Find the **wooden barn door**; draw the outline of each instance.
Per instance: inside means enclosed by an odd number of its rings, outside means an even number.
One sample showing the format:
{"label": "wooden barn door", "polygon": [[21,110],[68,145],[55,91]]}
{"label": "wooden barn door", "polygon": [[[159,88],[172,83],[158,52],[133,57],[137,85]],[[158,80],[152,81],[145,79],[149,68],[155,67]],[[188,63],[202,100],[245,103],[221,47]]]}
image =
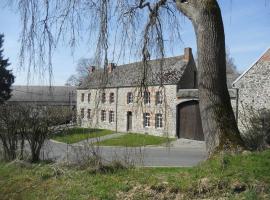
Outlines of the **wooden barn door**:
{"label": "wooden barn door", "polygon": [[198,101],[190,101],[183,103],[178,106],[177,129],[177,134],[179,138],[183,138],[197,140],[204,140],[204,138],[201,120],[200,114],[199,105]]}

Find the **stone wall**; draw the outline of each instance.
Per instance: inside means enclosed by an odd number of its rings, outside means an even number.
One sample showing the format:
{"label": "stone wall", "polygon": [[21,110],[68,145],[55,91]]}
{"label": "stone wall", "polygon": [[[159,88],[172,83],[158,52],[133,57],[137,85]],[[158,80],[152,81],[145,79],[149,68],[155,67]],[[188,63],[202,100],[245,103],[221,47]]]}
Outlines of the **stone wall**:
{"label": "stone wall", "polygon": [[268,50],[253,66],[234,83],[234,87],[239,88],[239,117],[238,124],[240,131],[244,133],[250,126],[249,120],[252,116],[252,112],[257,112],[263,109],[270,109],[270,54],[270,50]]}

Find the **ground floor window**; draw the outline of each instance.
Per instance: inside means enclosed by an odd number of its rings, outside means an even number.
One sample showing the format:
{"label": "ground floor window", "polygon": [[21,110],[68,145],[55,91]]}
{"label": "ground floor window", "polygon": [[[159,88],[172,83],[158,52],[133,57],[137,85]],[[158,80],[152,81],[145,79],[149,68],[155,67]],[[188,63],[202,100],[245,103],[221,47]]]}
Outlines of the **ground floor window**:
{"label": "ground floor window", "polygon": [[101,121],[106,121],[106,111],[105,110],[101,110]]}
{"label": "ground floor window", "polygon": [[85,118],[84,117],[84,108],[82,108],[81,111],[81,119]]}
{"label": "ground floor window", "polygon": [[109,121],[110,123],[114,122],[114,111],[110,111],[109,114]]}
{"label": "ground floor window", "polygon": [[158,113],[159,114],[156,114],[155,118],[156,128],[162,128],[163,126],[163,118],[162,114]]}
{"label": "ground floor window", "polygon": [[88,109],[87,112],[87,119],[90,119],[91,117],[91,109]]}
{"label": "ground floor window", "polygon": [[143,116],[143,126],[145,127],[149,127],[150,125],[150,113],[144,113]]}

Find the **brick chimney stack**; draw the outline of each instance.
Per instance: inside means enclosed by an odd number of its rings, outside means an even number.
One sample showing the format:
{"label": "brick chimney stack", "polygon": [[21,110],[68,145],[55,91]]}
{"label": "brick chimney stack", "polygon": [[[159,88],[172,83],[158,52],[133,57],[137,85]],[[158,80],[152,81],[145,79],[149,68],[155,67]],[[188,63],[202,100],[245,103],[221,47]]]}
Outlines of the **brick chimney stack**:
{"label": "brick chimney stack", "polygon": [[186,61],[190,61],[192,58],[193,57],[192,52],[192,48],[188,47],[189,48],[185,48],[184,51],[184,60]]}
{"label": "brick chimney stack", "polygon": [[112,73],[115,68],[116,68],[116,64],[114,63],[109,63],[107,67],[108,73]]}

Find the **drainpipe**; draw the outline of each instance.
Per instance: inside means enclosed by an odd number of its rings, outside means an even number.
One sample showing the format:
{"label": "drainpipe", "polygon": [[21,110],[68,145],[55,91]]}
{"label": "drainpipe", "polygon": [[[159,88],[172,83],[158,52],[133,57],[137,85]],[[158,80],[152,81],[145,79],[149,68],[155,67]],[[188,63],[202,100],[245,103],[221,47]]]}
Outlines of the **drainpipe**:
{"label": "drainpipe", "polygon": [[118,131],[118,93],[119,89],[117,86],[116,91],[116,106],[115,119],[116,125],[115,130],[117,134]]}
{"label": "drainpipe", "polygon": [[236,88],[236,120],[238,126],[238,117],[239,103],[239,88]]}

